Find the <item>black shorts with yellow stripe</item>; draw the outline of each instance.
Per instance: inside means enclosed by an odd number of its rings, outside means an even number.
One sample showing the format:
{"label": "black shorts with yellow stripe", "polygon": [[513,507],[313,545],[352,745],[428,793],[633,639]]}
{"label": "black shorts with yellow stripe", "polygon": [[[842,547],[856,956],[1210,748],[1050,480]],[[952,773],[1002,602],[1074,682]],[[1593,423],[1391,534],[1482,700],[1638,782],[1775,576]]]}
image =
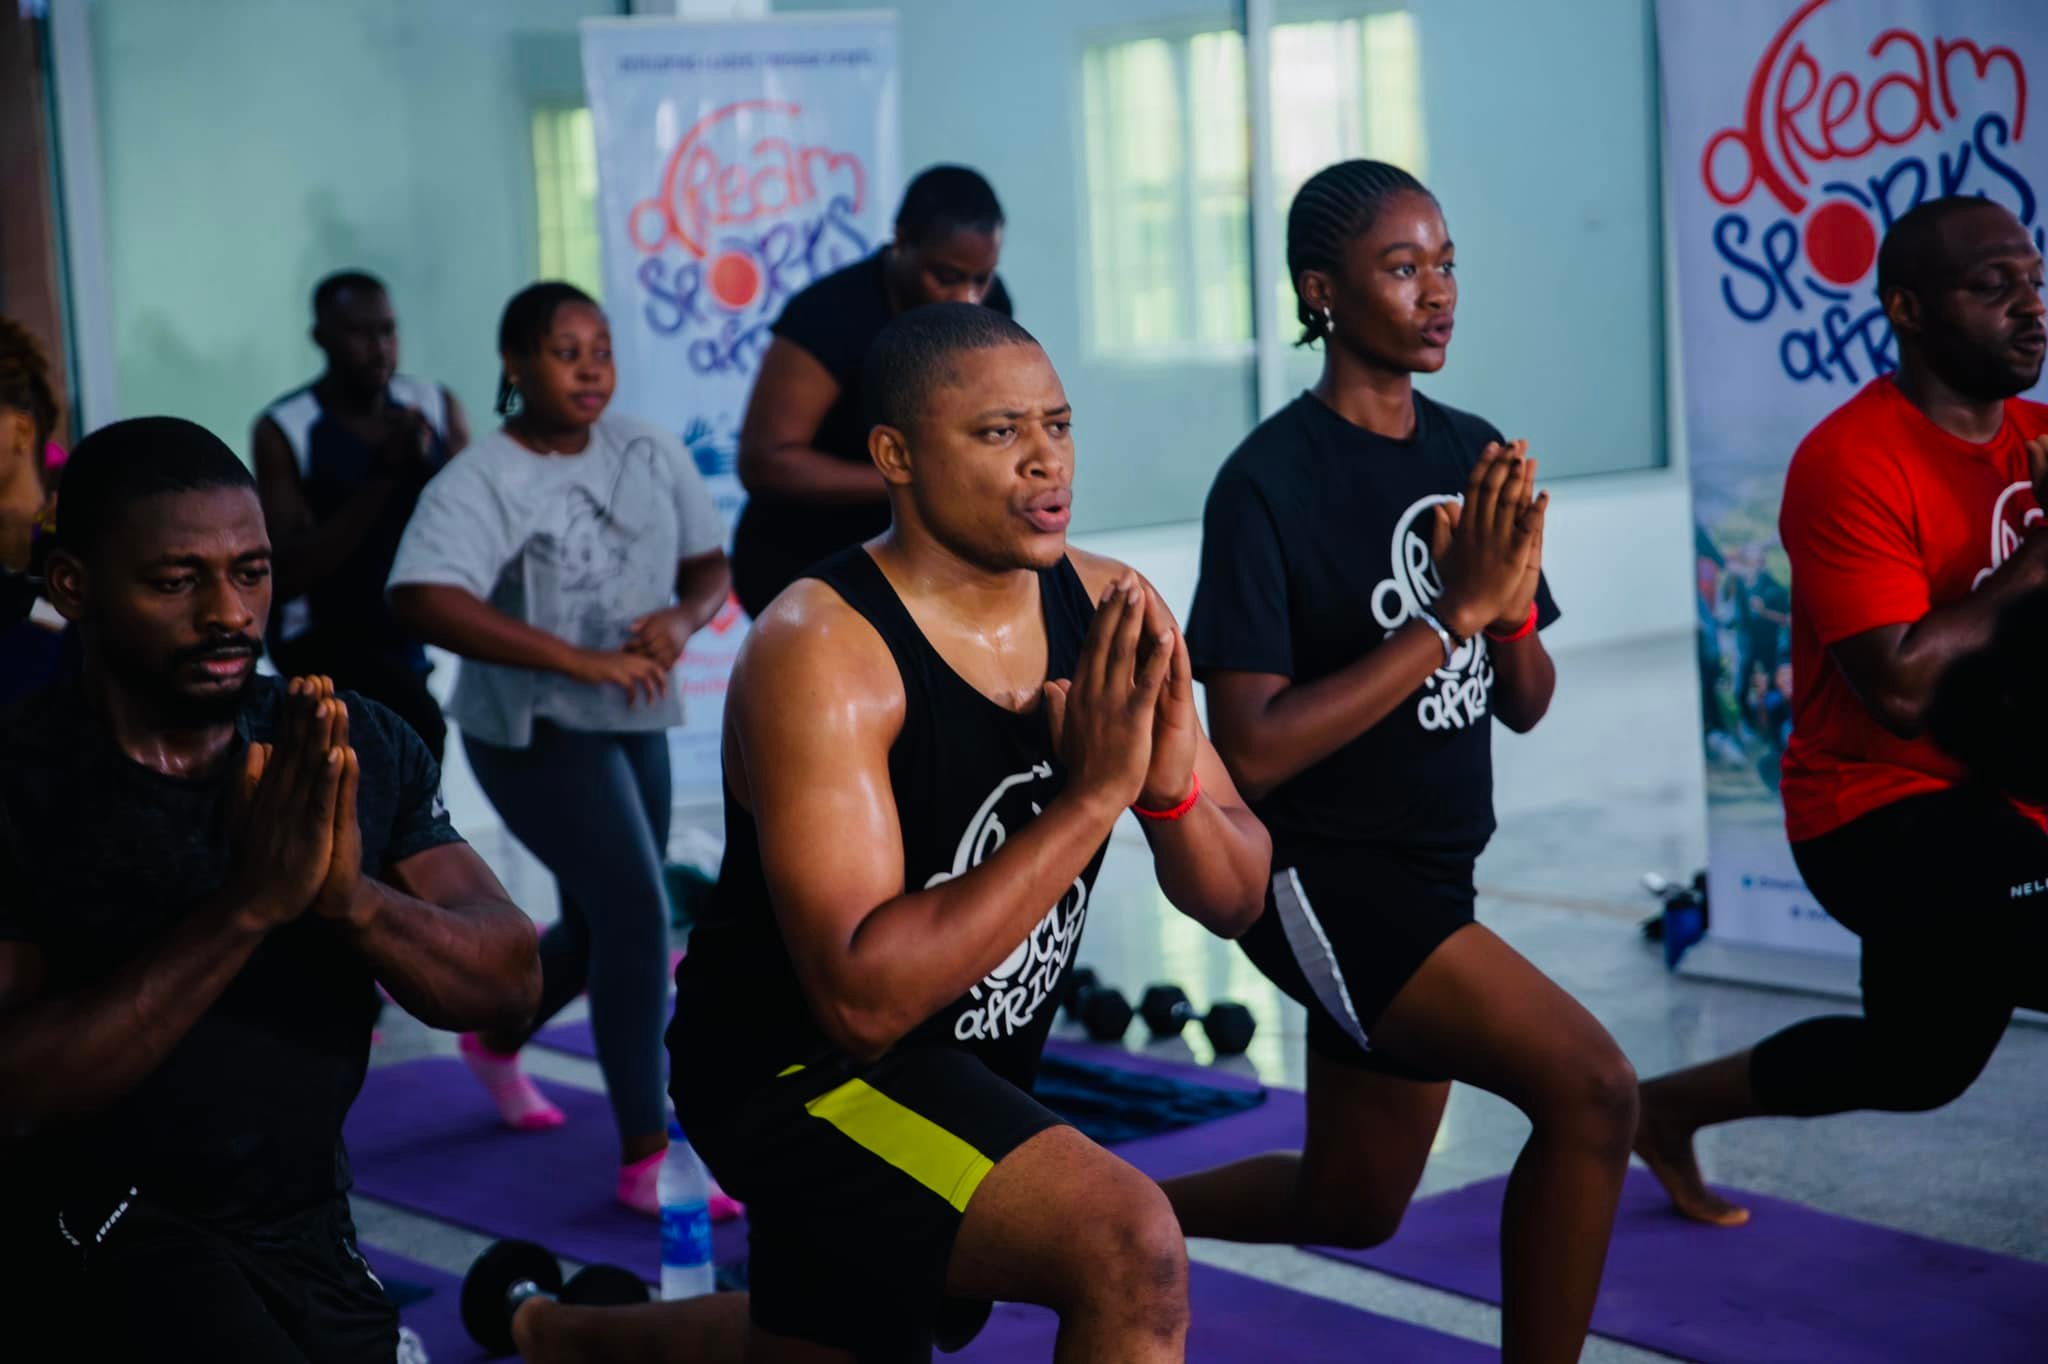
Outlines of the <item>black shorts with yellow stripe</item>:
{"label": "black shorts with yellow stripe", "polygon": [[721,1104],[677,1078],[679,1113],[690,1139],[724,1190],[749,1208],[751,1319],[763,1331],[853,1353],[864,1364],[929,1359],[932,1348],[958,1349],[985,1324],[991,1304],[951,1298],[944,1289],[953,1243],[969,1201],[995,1164],[1038,1133],[1063,1120],[966,1050],[932,1045],[901,1048],[868,1065],[845,1060],[791,1069],[743,1099]]}

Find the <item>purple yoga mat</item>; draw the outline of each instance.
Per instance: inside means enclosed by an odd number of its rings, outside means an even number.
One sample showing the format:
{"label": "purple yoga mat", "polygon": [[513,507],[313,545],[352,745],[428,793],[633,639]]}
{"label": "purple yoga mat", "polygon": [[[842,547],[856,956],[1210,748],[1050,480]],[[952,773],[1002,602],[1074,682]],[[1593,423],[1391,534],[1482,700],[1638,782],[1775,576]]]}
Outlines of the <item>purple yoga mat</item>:
{"label": "purple yoga mat", "polygon": [[[542,1080],[539,1087],[568,1115],[563,1127],[541,1132],[513,1132],[502,1125],[491,1101],[460,1060],[428,1058],[372,1069],[344,1128],[358,1192],[486,1234],[534,1239],[570,1260],[619,1264],[654,1279],[659,1265],[658,1223],[621,1207],[614,1199],[617,1159],[613,1118],[604,1095]],[[714,1259],[724,1265],[746,1259],[745,1224],[736,1222],[714,1228]]]}
{"label": "purple yoga mat", "polygon": [[[656,1224],[619,1207],[613,1197],[616,1157],[611,1113],[603,1095],[546,1080],[536,1082],[569,1118],[559,1129],[529,1133],[506,1130],[479,1084],[456,1059],[426,1058],[372,1069],[344,1129],[359,1192],[485,1234],[533,1238],[571,1260],[620,1264],[653,1278],[659,1265]],[[1157,1180],[1268,1150],[1300,1148],[1305,1127],[1304,1098],[1296,1091],[1270,1090],[1265,1103],[1242,1113],[1116,1147],[1117,1154]],[[1193,1072],[1236,1087],[1254,1083],[1241,1077],[1117,1052],[1116,1064],[1157,1073]],[[743,1222],[714,1229],[715,1259],[722,1265],[747,1257]],[[1104,1060],[1104,1048],[1080,1047],[1074,1054]]]}
{"label": "purple yoga mat", "polygon": [[[1948,1360],[1982,1364],[2038,1364],[2048,1357],[2048,1265],[2001,1256],[1831,1215],[1752,1192],[1734,1195],[1753,1210],[1744,1229],[1711,1228],[1676,1216],[1652,1175],[1632,1168],[1625,1188],[1592,1328],[1597,1334],[1707,1364],[1796,1361],[1800,1364],[1883,1364]],[[1367,1252],[1317,1250],[1324,1255],[1495,1304],[1501,1300],[1497,1252],[1503,1179],[1493,1179],[1416,1201],[1390,1244]]]}
{"label": "purple yoga mat", "polygon": [[[1207,1364],[1279,1364],[1283,1361],[1379,1360],[1441,1364],[1480,1364],[1500,1358],[1492,1348],[1216,1268],[1197,1264],[1190,1266],[1190,1299],[1194,1311],[1186,1357]],[[458,1278],[374,1247],[364,1249],[377,1273],[433,1288],[431,1295],[403,1311],[402,1320],[422,1337],[434,1364],[474,1364],[486,1356],[468,1339],[460,1323]],[[1052,1356],[1056,1322],[1052,1313],[1042,1308],[999,1304],[986,1329],[964,1352],[942,1357],[972,1364],[1045,1364]]]}

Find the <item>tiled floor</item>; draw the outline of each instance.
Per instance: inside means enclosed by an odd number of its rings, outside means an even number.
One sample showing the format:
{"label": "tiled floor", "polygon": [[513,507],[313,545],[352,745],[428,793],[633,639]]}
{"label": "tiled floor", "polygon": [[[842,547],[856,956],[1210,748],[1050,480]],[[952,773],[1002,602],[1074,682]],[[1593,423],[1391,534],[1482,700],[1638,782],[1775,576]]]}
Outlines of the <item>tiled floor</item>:
{"label": "tiled floor", "polygon": [[[1565,655],[1553,715],[1530,737],[1497,732],[1499,836],[1480,865],[1481,919],[1586,1004],[1606,1025],[1645,1076],[1745,1045],[1794,1020],[1842,1006],[1806,998],[1671,977],[1635,927],[1651,906],[1638,887],[1644,871],[1687,876],[1704,860],[1703,795],[1690,639]],[[1815,1121],[1765,1120],[1713,1132],[1701,1144],[1709,1179],[1940,1238],[2048,1262],[2048,1029],[2015,1026],[1972,1092],[1943,1111],[1923,1116],[1858,1115]],[[1273,1084],[1302,1083],[1302,1017],[1230,948],[1166,908],[1151,880],[1141,839],[1121,833],[1098,886],[1083,957],[1109,980],[1136,990],[1155,978],[1180,981],[1198,1002],[1226,995],[1246,1001],[1261,1024],[1247,1064]],[[1294,1250],[1197,1243],[1196,1258],[1476,1339],[1497,1340],[1498,1313],[1478,1304]],[[1489,1094],[1456,1088],[1423,1182],[1425,1194],[1506,1171],[1528,1130],[1518,1112]],[[482,1239],[359,1199],[364,1239],[459,1272]],[[523,904],[551,905],[549,882],[517,848],[489,836],[478,839]],[[388,1031],[379,1062],[450,1047],[448,1040],[398,1020]],[[534,1071],[597,1087],[594,1064],[530,1051]],[[1596,1339],[1583,1358],[1613,1364],[1663,1357]]]}

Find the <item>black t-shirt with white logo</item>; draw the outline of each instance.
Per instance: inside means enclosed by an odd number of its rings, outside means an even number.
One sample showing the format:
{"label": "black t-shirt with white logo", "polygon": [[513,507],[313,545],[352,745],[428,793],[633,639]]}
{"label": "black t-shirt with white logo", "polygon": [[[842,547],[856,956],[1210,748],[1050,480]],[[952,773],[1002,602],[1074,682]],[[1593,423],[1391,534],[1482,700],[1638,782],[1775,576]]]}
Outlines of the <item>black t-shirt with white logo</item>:
{"label": "black t-shirt with white logo", "polygon": [[[340,1128],[367,1066],[373,997],[370,967],[329,922],[308,916],[271,932],[226,990],[153,1072],[106,1110],[35,1133],[29,1150],[52,1204],[86,1213],[130,1190],[216,1226],[257,1223],[317,1204],[350,1187]],[[275,678],[254,679],[232,751],[208,779],[180,780],[135,763],[118,750],[75,685],[46,688],[0,719],[0,939],[32,942],[45,956],[50,994],[86,992],[153,947],[221,888],[231,867],[227,798],[246,743],[275,737],[284,687]],[[392,711],[344,692],[360,772],[357,810],[365,875],[459,838],[441,805],[438,767],[420,740]]]}
{"label": "black t-shirt with white logo", "polygon": [[[812,283],[791,298],[770,331],[814,357],[840,387],[812,440],[812,449],[864,467],[870,461],[862,379],[867,350],[893,316],[886,280],[886,248]],[[887,503],[809,503],[761,494],[750,496],[735,532],[733,569],[738,597],[751,614],[758,614],[774,596],[824,558],[880,534],[890,523]],[[1006,316],[1012,313],[1011,300],[997,277],[982,303]]]}
{"label": "black t-shirt with white logo", "polygon": [[[1225,670],[1278,675],[1306,685],[1339,671],[1368,653],[1435,599],[1442,588],[1428,546],[1436,504],[1461,499],[1471,469],[1486,443],[1502,439],[1490,423],[1415,394],[1416,429],[1407,440],[1389,440],[1348,422],[1306,392],[1255,429],[1223,465],[1206,502],[1199,585],[1186,632],[1197,677]],[[1276,857],[1361,843],[1455,864],[1476,858],[1493,832],[1490,700],[1494,671],[1484,636],[1474,640],[1377,725],[1253,803],[1275,838]],[[1559,615],[1545,582],[1538,591],[1539,625],[1547,627]]]}

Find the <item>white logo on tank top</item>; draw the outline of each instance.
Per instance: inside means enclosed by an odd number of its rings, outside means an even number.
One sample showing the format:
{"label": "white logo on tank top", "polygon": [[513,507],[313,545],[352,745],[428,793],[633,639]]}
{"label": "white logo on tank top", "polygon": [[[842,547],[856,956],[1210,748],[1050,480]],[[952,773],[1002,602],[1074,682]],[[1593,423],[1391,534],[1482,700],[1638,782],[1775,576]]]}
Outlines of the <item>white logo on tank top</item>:
{"label": "white logo on tank top", "polygon": [[[1045,1007],[1071,958],[1085,921],[1088,893],[1086,882],[1079,878],[1024,939],[994,970],[968,992],[974,1007],[963,1009],[955,1023],[955,1037],[963,1041],[1003,1039],[1027,1028]],[[999,782],[976,810],[958,844],[951,868],[933,875],[926,883],[926,889],[952,879],[983,863],[1003,845],[1009,832],[1001,813],[1004,803],[1022,801],[1034,818],[1043,808],[1019,789],[1053,777],[1052,764],[1042,761],[1026,772],[1010,775]],[[1022,815],[1022,809],[1013,809],[1013,820]]]}
{"label": "white logo on tank top", "polygon": [[[1392,573],[1373,590],[1372,609],[1376,620],[1389,635],[1414,618],[1441,595],[1442,585],[1426,534],[1439,504],[1463,504],[1460,495],[1427,495],[1410,505],[1397,521],[1392,540]],[[1483,633],[1464,643],[1426,682],[1417,704],[1417,720],[1423,729],[1434,732],[1480,725],[1487,717],[1494,674]]]}

